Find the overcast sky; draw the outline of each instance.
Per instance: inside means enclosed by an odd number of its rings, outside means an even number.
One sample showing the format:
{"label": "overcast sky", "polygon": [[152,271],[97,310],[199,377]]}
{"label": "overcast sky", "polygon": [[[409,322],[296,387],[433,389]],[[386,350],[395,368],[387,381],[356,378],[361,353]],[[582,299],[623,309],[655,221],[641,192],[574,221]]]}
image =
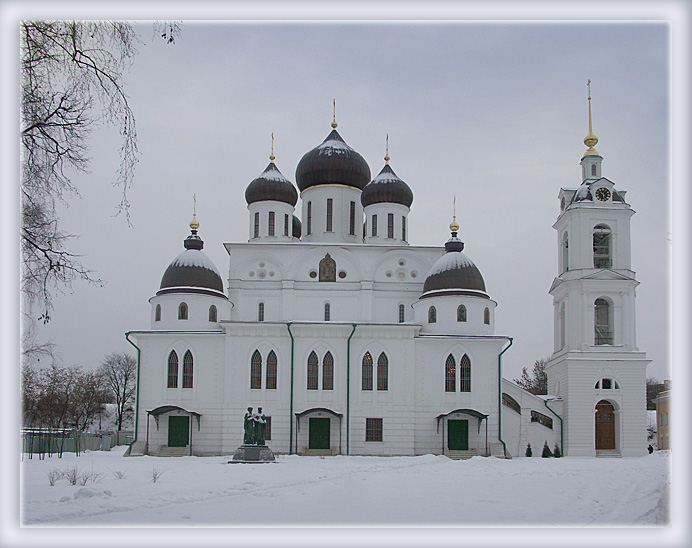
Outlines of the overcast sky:
{"label": "overcast sky", "polygon": [[153,36],[151,23],[137,25],[143,42],[125,84],[136,119],[141,156],[129,195],[132,226],[115,214],[121,191],[111,186],[118,163],[119,134],[113,127],[96,128],[91,143],[91,172],[72,178],[83,195],[62,212],[62,230],[81,235],[71,247],[106,285],[102,288],[75,283],[73,293],[56,298],[52,322],[39,330],[43,337],[55,340],[63,364],[95,367],[112,351],[135,352],[125,339],[126,331],[149,329],[150,305],[168,263],[183,250],[195,194],[204,249],[226,280],[229,260],[222,243],[247,241],[246,187],[268,164],[273,131],[276,166],[295,183],[295,168],[303,154],[320,143],[331,129],[333,98],[340,136],[366,159],[374,176],[383,167],[387,132],[392,169],[412,188],[414,199],[409,217],[410,244],[442,246],[449,236],[453,196],[465,251],[482,272],[488,292],[497,303],[495,333],[515,338],[513,348],[503,356],[504,376],[511,379],[553,351],[553,305],[548,291],[557,271],[557,237],[552,225],[559,214],[558,191],[581,184],[580,161],[588,128],[587,79],[592,80],[593,128],[603,160],[603,175],[624,191],[636,214],[632,218],[632,267],[641,283],[637,290],[637,343],[652,361],[647,375],[668,378],[669,264],[671,247],[669,199],[670,27],[664,22],[612,23],[602,22],[445,22],[183,23],[182,34],[171,46]]}

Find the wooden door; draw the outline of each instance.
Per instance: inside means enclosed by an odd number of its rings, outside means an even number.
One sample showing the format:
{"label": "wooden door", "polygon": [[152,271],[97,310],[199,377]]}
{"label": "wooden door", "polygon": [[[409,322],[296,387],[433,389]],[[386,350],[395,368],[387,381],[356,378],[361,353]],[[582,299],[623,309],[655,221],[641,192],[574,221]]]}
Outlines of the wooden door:
{"label": "wooden door", "polygon": [[168,447],[184,447],[188,445],[189,441],[189,416],[170,416],[168,423],[169,427],[168,434]]}
{"label": "wooden door", "polygon": [[613,405],[603,400],[596,405],[595,422],[595,446],[596,450],[612,450],[616,449],[615,440],[615,417]]}
{"label": "wooden door", "polygon": [[309,418],[309,449],[330,449],[330,418]]}
{"label": "wooden door", "polygon": [[448,420],[448,450],[468,450],[468,420]]}

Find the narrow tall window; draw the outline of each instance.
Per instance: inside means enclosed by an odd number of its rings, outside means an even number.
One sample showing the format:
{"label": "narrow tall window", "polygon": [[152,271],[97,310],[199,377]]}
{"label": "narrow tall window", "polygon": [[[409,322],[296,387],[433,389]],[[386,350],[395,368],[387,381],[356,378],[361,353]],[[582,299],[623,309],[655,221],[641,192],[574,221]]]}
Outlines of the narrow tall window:
{"label": "narrow tall window", "polygon": [[268,235],[271,236],[275,236],[275,212],[271,211],[270,211],[268,215]]}
{"label": "narrow tall window", "polygon": [[613,345],[612,313],[610,304],[606,299],[600,298],[594,302],[594,307],[595,341],[595,345]]}
{"label": "narrow tall window", "polygon": [[183,369],[182,388],[193,388],[193,357],[190,351],[191,350],[187,350],[184,356],[183,363]]}
{"label": "narrow tall window", "polygon": [[566,323],[565,314],[565,303],[563,302],[560,307],[559,316],[559,348],[561,349],[565,347],[566,340],[566,328],[565,321]]}
{"label": "narrow tall window", "polygon": [[277,389],[277,357],[274,351],[272,349],[267,357],[266,380],[266,389]]}
{"label": "narrow tall window", "polygon": [[395,238],[394,237],[394,214],[390,213],[388,215],[388,230],[387,237],[391,239]]}
{"label": "narrow tall window", "polygon": [[593,254],[594,268],[609,268],[612,266],[611,253],[611,229],[607,225],[599,224],[594,227],[593,236]]}
{"label": "narrow tall window", "polygon": [[428,323],[436,323],[436,308],[432,305],[429,309],[428,314]]}
{"label": "narrow tall window", "polygon": [[258,304],[257,315],[257,319],[259,322],[263,322],[265,318],[265,307],[263,302],[259,302]]}
{"label": "narrow tall window", "polygon": [[307,390],[318,390],[318,357],[314,351],[312,351],[308,358],[307,363]]}
{"label": "narrow tall window", "polygon": [[377,234],[377,215],[372,215],[371,230],[371,236],[376,238]]}
{"label": "narrow tall window", "polygon": [[406,216],[402,216],[402,241],[406,242]]}
{"label": "narrow tall window", "polygon": [[254,238],[258,238],[259,236],[260,222],[260,216],[259,212],[255,212],[254,217]]}
{"label": "narrow tall window", "polygon": [[307,204],[307,225],[306,234],[308,235],[312,234],[312,203],[310,200]]}
{"label": "narrow tall window", "polygon": [[326,232],[332,232],[333,226],[333,199],[329,198],[328,197],[326,207]]}
{"label": "narrow tall window", "polygon": [[460,362],[460,392],[471,392],[471,363],[468,355],[464,354]]}
{"label": "narrow tall window", "polygon": [[161,321],[161,305],[159,304],[157,304],[155,310],[155,321]]}
{"label": "narrow tall window", "polygon": [[365,442],[379,442],[383,441],[383,418],[366,418],[366,431]]}
{"label": "narrow tall window", "polygon": [[181,320],[187,320],[188,318],[188,307],[186,303],[182,301],[179,305],[178,314],[178,319]]}
{"label": "narrow tall window", "polygon": [[322,390],[333,390],[334,378],[334,360],[332,354],[328,351],[325,355],[323,359],[323,383]]}
{"label": "narrow tall window", "polygon": [[330,321],[330,303],[325,303],[324,306],[324,321]]}
{"label": "narrow tall window", "polygon": [[289,216],[290,215],[286,214],[284,216],[284,229],[283,234],[284,236],[288,236],[289,234]]}
{"label": "narrow tall window", "polygon": [[454,357],[450,354],[447,358],[445,364],[445,392],[456,392],[456,363]]}
{"label": "narrow tall window", "polygon": [[363,358],[362,363],[362,390],[373,390],[373,360],[371,354],[367,351]]}
{"label": "narrow tall window", "polygon": [[594,163],[591,167],[591,174],[592,176],[596,176],[597,174],[597,168],[595,164]]}
{"label": "narrow tall window", "polygon": [[385,353],[383,351],[378,358],[377,367],[377,390],[384,391],[388,391],[388,359]]}
{"label": "narrow tall window", "polygon": [[488,307],[487,306],[484,310],[484,324],[489,325],[490,325],[490,312]]}
{"label": "narrow tall window", "polygon": [[355,207],[356,205],[354,201],[351,201],[350,204],[349,228],[349,234],[351,235],[355,235]]}
{"label": "narrow tall window", "polygon": [[217,309],[215,305],[211,305],[209,308],[209,321],[212,322],[217,322]]}
{"label": "narrow tall window", "polygon": [[178,356],[175,351],[171,351],[168,358],[168,363],[167,388],[177,388],[178,384]]}
{"label": "narrow tall window", "polygon": [[566,231],[563,237],[562,254],[563,272],[568,271],[569,269],[568,237],[568,233]]}
{"label": "narrow tall window", "polygon": [[467,320],[467,311],[465,305],[464,306],[463,304],[458,306],[457,311],[457,322],[466,322]]}
{"label": "narrow tall window", "polygon": [[260,352],[257,350],[255,350],[251,358],[251,370],[250,389],[261,389],[262,367],[262,358]]}
{"label": "narrow tall window", "polygon": [[399,304],[398,311],[398,317],[399,323],[404,323],[405,321],[405,308],[404,304]]}

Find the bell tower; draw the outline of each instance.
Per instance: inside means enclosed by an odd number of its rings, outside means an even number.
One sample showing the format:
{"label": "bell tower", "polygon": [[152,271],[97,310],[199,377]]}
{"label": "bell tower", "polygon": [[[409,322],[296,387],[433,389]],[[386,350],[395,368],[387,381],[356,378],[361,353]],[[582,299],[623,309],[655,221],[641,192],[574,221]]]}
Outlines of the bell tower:
{"label": "bell tower", "polygon": [[553,296],[554,312],[554,351],[547,366],[550,394],[558,396],[563,400],[564,454],[572,456],[617,455],[626,456],[643,455],[646,451],[646,413],[645,390],[646,365],[651,361],[636,347],[635,294],[638,283],[631,267],[630,219],[635,212],[625,200],[626,191],[620,189],[602,174],[602,156],[594,147],[599,142],[592,128],[590,80],[588,84],[589,133],[583,141],[587,148],[581,160],[581,185],[575,189],[559,189],[560,212],[553,226],[557,233],[558,253],[558,274],[548,292]]}

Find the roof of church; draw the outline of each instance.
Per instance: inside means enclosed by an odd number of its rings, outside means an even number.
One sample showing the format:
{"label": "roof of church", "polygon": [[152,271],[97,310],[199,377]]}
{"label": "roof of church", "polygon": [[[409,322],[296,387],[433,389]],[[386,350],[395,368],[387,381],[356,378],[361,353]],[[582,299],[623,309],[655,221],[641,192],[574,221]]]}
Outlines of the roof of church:
{"label": "roof of church", "polygon": [[387,162],[378,175],[369,183],[365,187],[361,196],[361,202],[364,207],[377,203],[397,203],[410,207],[413,200],[413,193],[407,184],[395,174],[388,162]]}
{"label": "roof of church", "polygon": [[339,184],[354,187],[361,190],[370,182],[371,173],[368,165],[364,158],[347,144],[334,128],[322,143],[305,154],[297,165],[295,177],[297,186],[301,192],[310,187],[329,184]]}
{"label": "roof of church", "polygon": [[245,198],[248,205],[260,201],[267,201],[269,200],[283,202],[295,206],[298,199],[298,194],[293,184],[281,173],[272,160],[260,176],[254,179],[248,186],[245,193]]}

